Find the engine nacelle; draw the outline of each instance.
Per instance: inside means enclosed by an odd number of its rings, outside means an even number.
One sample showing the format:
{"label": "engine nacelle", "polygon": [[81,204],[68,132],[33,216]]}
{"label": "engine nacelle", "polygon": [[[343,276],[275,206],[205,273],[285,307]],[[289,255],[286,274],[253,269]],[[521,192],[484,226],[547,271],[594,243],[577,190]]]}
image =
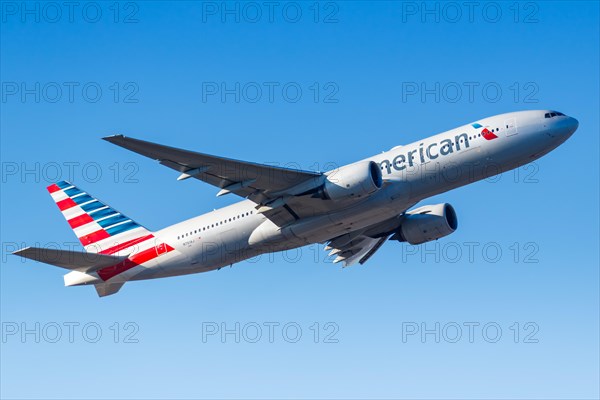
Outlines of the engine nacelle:
{"label": "engine nacelle", "polygon": [[400,236],[400,241],[405,241],[413,245],[417,245],[444,237],[452,233],[457,229],[458,223],[456,213],[453,207],[446,202],[441,204],[421,207],[406,213],[398,232]]}
{"label": "engine nacelle", "polygon": [[382,174],[381,170],[378,164],[372,161],[367,161],[346,166],[332,172],[326,177],[326,180],[320,191],[320,195],[325,199],[338,200],[358,199],[371,194],[375,192],[381,188],[383,183]]}

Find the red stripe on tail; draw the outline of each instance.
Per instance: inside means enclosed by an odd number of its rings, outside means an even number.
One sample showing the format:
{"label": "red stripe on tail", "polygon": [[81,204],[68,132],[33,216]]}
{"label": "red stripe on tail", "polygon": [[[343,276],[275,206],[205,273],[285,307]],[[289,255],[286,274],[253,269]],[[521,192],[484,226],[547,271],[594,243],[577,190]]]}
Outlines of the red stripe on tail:
{"label": "red stripe on tail", "polygon": [[83,214],[68,220],[69,225],[74,229],[81,226],[94,221],[92,220],[94,219],[87,214]]}
{"label": "red stripe on tail", "polygon": [[53,193],[61,190],[56,184],[52,184],[47,187],[47,189],[49,193]]}
{"label": "red stripe on tail", "polygon": [[66,199],[59,201],[56,203],[60,210],[63,211],[70,208],[77,205],[76,204],[71,198],[66,198]]}
{"label": "red stripe on tail", "polygon": [[79,239],[81,243],[85,246],[96,242],[109,237],[111,236],[103,229],[100,230],[92,233],[81,237]]}

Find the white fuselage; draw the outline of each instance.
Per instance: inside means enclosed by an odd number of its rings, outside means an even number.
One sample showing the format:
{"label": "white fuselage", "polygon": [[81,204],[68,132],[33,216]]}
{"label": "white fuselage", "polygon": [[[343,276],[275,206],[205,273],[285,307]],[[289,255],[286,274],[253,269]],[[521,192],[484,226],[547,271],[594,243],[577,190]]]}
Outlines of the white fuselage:
{"label": "white fuselage", "polygon": [[[367,227],[394,218],[425,198],[513,169],[537,159],[563,143],[575,130],[578,124],[575,119],[562,115],[546,118],[551,111],[514,112],[486,118],[404,146],[400,146],[367,159],[380,165],[385,185],[372,195],[324,214],[302,219],[281,228],[256,211],[256,203],[246,200],[170,226],[155,233],[158,240],[171,246],[176,250],[161,255],[148,263],[137,267],[121,280],[147,279],[201,272],[217,269],[263,253],[290,249],[313,243],[324,242],[347,232]],[[486,135],[482,135],[482,130],[487,129]]]}

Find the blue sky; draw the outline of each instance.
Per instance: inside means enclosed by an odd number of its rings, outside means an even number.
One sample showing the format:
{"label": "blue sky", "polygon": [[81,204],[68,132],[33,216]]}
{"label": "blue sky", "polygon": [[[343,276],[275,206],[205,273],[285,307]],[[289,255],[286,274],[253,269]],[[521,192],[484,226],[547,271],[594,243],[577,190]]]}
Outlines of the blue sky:
{"label": "blue sky", "polygon": [[[72,11],[60,3],[1,2],[1,222],[2,262],[1,271],[1,398],[307,398],[599,398],[599,231],[599,8],[597,2],[478,3],[472,11],[460,3],[382,2],[279,3],[271,10],[261,3],[181,2],[80,2]],[[441,195],[424,203],[451,202],[458,212],[460,227],[454,234],[419,250],[390,241],[366,265],[343,270],[327,261],[319,245],[246,262],[218,272],[128,284],[117,295],[99,300],[92,288],[63,288],[63,270],[6,255],[21,245],[71,246],[76,240],[44,189],[57,179],[68,179],[153,230],[235,202],[235,197],[215,197],[216,189],[197,181],[178,182],[173,171],[99,139],[117,133],[233,158],[313,169],[343,164],[503,111],[554,108],[580,120],[579,131],[561,147],[530,166]]]}

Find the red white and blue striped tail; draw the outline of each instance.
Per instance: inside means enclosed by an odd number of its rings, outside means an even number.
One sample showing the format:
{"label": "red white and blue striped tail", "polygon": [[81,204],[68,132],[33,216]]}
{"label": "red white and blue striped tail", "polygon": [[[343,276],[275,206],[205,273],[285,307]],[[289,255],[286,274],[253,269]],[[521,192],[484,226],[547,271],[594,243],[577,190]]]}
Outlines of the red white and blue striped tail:
{"label": "red white and blue striped tail", "polygon": [[125,250],[152,237],[151,232],[126,216],[68,182],[61,181],[46,187],[65,218],[82,244],[88,252],[99,253],[115,253],[119,250]]}

